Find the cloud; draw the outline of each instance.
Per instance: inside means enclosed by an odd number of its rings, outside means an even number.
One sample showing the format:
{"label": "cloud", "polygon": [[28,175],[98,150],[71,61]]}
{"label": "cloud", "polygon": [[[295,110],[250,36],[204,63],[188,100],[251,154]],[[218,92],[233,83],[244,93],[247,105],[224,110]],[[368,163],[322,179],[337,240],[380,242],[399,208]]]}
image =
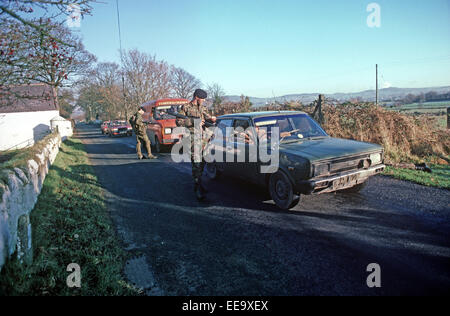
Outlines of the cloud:
{"label": "cloud", "polygon": [[384,82],[382,88],[388,88],[392,87],[392,84],[389,82]]}

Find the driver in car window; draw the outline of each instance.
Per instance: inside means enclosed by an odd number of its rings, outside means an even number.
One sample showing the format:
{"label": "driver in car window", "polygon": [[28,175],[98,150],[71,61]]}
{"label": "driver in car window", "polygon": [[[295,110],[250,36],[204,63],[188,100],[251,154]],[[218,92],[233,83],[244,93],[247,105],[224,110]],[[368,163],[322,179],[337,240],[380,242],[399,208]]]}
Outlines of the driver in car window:
{"label": "driver in car window", "polygon": [[[245,143],[251,144],[255,144],[255,140],[254,133],[252,129],[251,129],[244,132],[240,132],[237,137],[243,137],[245,141]],[[267,127],[260,127],[256,126],[255,128],[256,134],[260,142],[263,142],[267,140]]]}
{"label": "driver in car window", "polygon": [[285,137],[289,137],[291,134],[291,128],[289,124],[288,120],[279,120],[278,123],[280,131],[280,136],[281,138]]}

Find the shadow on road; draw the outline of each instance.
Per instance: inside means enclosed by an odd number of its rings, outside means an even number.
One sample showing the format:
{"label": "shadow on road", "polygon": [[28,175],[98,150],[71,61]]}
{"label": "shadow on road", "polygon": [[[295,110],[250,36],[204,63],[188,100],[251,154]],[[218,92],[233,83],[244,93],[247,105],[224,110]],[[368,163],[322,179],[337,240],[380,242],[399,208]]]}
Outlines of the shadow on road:
{"label": "shadow on road", "polygon": [[[382,209],[376,200],[369,202],[364,194],[348,195],[332,194],[305,197],[295,211],[280,211],[270,202],[265,190],[235,179],[224,177],[217,181],[205,181],[209,190],[207,202],[200,203],[194,197],[189,164],[178,165],[163,159],[155,161],[137,161],[133,150],[121,143],[112,143],[97,136],[84,139],[85,147],[93,162],[95,172],[105,189],[112,216],[127,250],[139,254],[144,254],[158,279],[159,286],[169,295],[318,295],[441,294],[449,293],[450,274],[447,268],[450,244],[448,236],[438,233],[410,215],[384,203]],[[382,289],[369,289],[366,284],[367,273],[366,268],[369,263],[380,263],[383,277]]]}

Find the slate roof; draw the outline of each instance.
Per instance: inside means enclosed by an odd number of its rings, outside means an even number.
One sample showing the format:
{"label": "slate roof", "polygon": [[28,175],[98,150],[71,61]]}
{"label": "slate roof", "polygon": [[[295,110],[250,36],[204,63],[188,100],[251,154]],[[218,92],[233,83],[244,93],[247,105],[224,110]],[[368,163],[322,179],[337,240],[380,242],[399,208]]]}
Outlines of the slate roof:
{"label": "slate roof", "polygon": [[0,87],[0,113],[34,112],[43,111],[52,111],[59,110],[59,108],[53,87],[45,84],[31,84],[29,85],[24,85]]}

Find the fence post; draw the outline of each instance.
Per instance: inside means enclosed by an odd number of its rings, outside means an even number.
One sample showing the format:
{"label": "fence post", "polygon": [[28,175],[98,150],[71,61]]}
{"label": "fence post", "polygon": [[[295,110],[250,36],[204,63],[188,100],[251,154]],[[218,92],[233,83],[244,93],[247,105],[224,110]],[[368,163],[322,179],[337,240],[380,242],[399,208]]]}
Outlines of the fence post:
{"label": "fence post", "polygon": [[447,129],[450,129],[450,107],[447,107]]}
{"label": "fence post", "polygon": [[316,107],[313,114],[313,118],[320,124],[324,124],[324,118],[322,110],[322,105],[324,102],[324,95],[320,94],[319,97]]}

